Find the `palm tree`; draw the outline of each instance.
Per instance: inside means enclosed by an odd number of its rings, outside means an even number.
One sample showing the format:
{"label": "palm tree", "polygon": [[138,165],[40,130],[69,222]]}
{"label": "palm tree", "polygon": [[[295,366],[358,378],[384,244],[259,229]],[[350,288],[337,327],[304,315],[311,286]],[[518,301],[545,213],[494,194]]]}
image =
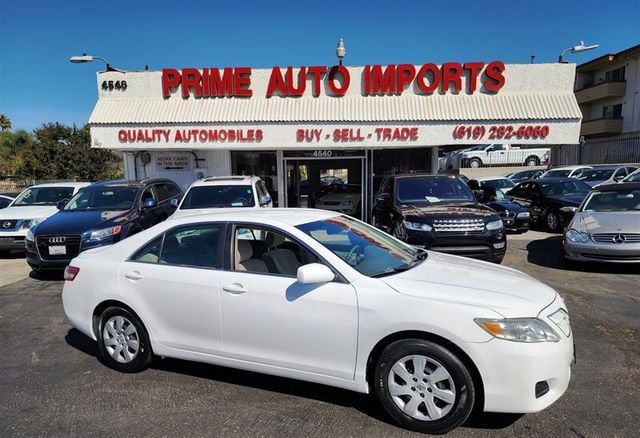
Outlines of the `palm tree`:
{"label": "palm tree", "polygon": [[12,126],[11,122],[9,118],[3,114],[0,114],[0,128],[2,131],[11,130]]}

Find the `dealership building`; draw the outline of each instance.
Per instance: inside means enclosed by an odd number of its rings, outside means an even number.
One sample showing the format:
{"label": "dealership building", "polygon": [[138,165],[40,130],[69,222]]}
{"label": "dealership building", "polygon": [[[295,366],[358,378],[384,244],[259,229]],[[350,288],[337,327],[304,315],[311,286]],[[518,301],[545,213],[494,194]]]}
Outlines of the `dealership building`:
{"label": "dealership building", "polygon": [[509,143],[523,145],[578,144],[582,117],[574,92],[575,64],[504,64],[499,61],[412,65],[316,66],[259,68],[166,68],[160,71],[107,71],[97,73],[98,100],[89,121],[93,147],[120,151],[124,158],[125,177],[134,179],[168,176],[185,188],[201,176],[258,175],[265,181],[277,206],[315,206],[312,194],[322,183],[322,176],[337,175],[350,184],[360,185],[362,209],[365,220],[381,177],[388,172],[437,172],[439,146]]}

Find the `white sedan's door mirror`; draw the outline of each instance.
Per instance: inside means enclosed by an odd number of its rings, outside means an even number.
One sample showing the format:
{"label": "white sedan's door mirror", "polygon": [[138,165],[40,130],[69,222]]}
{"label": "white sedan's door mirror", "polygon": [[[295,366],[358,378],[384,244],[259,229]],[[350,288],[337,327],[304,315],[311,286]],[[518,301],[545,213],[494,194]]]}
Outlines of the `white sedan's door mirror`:
{"label": "white sedan's door mirror", "polygon": [[325,265],[317,263],[313,263],[301,266],[297,269],[297,281],[302,284],[310,284],[325,283],[333,281],[335,277],[334,273]]}

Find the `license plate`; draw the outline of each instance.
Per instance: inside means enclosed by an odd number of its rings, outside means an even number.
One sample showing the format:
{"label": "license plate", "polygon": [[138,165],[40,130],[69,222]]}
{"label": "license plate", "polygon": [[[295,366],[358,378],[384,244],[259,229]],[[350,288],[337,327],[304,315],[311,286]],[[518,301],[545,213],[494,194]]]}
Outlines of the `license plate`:
{"label": "license plate", "polygon": [[49,255],[66,255],[66,246],[62,245],[64,246],[50,246],[48,247],[49,253]]}

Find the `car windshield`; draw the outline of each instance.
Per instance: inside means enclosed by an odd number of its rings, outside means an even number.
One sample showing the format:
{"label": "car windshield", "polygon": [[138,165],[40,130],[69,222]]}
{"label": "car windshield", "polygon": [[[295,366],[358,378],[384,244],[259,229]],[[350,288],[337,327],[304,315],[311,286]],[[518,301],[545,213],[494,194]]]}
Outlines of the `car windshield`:
{"label": "car windshield", "polygon": [[607,180],[611,177],[615,170],[616,169],[588,169],[580,172],[576,177],[578,179],[582,181],[598,181]]}
{"label": "car windshield", "polygon": [[632,173],[624,179],[624,182],[633,182],[640,181],[640,169],[638,170],[637,170]]}
{"label": "car windshield", "polygon": [[372,277],[381,276],[408,269],[418,263],[422,255],[426,257],[426,252],[419,250],[393,238],[387,234],[367,224],[347,216],[339,216],[308,223],[296,227],[324,246],[362,274]]}
{"label": "car windshield", "polygon": [[589,196],[584,205],[582,211],[591,212],[631,211],[636,211],[640,210],[640,189],[616,189],[618,190],[595,191]]}
{"label": "car windshield", "polygon": [[542,178],[559,177],[568,177],[571,172],[571,169],[559,169],[557,170],[551,170],[547,171],[541,176]]}
{"label": "car windshield", "polygon": [[74,187],[34,187],[26,190],[18,196],[12,206],[54,205],[61,201],[66,201],[73,195]]}
{"label": "car windshield", "polygon": [[486,180],[480,181],[480,185],[482,186],[486,186],[495,188],[499,189],[504,188],[511,188],[515,186],[515,182],[514,184],[511,180],[505,178],[502,178],[498,179]]}
{"label": "car windshield", "polygon": [[359,185],[354,185],[348,184],[350,185],[342,185],[336,186],[329,192],[332,193],[355,194],[357,194],[361,193],[361,186]]}
{"label": "car windshield", "polygon": [[558,181],[543,183],[539,184],[542,192],[545,197],[554,196],[562,196],[570,194],[586,194],[591,191],[591,187],[579,180],[566,180],[564,181]]}
{"label": "car windshield", "polygon": [[65,206],[64,211],[78,211],[95,210],[114,211],[129,210],[134,206],[139,187],[101,187],[93,189],[85,189],[74,196]]}
{"label": "car windshield", "polygon": [[192,187],[186,194],[180,209],[222,208],[227,207],[253,207],[255,204],[254,196],[252,187],[248,185],[213,185],[209,186],[200,186]]}
{"label": "car windshield", "polygon": [[444,202],[449,203],[474,202],[475,198],[473,192],[463,182],[456,178],[446,177],[436,177],[427,176],[423,177],[417,177],[399,178],[397,182],[397,198],[400,203],[435,203]]}

